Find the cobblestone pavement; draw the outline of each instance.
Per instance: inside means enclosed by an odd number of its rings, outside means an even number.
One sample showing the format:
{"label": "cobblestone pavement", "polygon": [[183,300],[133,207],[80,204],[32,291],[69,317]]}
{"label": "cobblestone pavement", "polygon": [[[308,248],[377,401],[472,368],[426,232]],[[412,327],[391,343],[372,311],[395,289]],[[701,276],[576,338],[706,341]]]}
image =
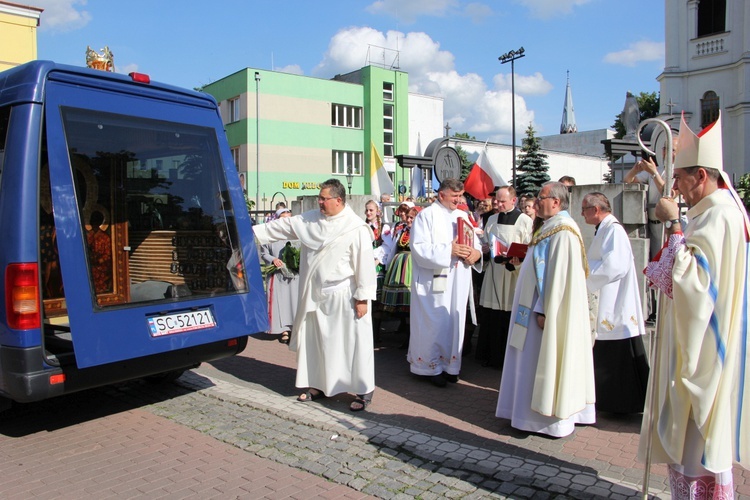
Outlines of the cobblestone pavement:
{"label": "cobblestone pavement", "polygon": [[[387,334],[376,352],[377,388],[373,404],[365,412],[353,413],[348,410],[351,394],[305,403],[297,403],[294,385],[294,354],[270,336],[254,336],[242,355],[202,366],[183,375],[175,386],[135,382],[68,396],[33,405],[24,405],[0,416],[0,490],[3,498],[79,498],[83,497],[214,498],[596,498],[638,498],[643,468],[634,458],[641,418],[600,415],[595,426],[578,427],[572,437],[553,439],[514,431],[507,421],[493,417],[500,372],[482,367],[470,356],[465,358],[460,382],[440,389],[409,373],[399,335]],[[663,466],[652,468],[651,493],[659,498],[669,498]],[[738,498],[749,498],[747,471],[734,471]]]}

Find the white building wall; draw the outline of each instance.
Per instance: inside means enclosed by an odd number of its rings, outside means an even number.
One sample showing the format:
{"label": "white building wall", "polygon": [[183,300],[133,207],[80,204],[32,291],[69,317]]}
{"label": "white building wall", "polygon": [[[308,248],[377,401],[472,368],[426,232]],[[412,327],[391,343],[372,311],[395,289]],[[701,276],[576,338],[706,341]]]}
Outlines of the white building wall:
{"label": "white building wall", "polygon": [[443,136],[444,112],[443,114],[444,101],[442,97],[438,97],[412,93],[409,93],[408,99],[409,105],[408,115],[409,125],[409,155],[423,155],[428,144],[433,140]]}
{"label": "white building wall", "polygon": [[697,133],[700,129],[701,100],[706,91],[712,90],[719,96],[722,115],[724,159],[724,170],[737,176],[750,171],[750,88],[750,38],[747,28],[750,24],[750,3],[746,0],[727,0],[726,31],[718,34],[696,38],[698,1],[694,0],[666,0],[666,27],[665,34],[666,54],[664,71],[658,78],[660,83],[661,113],[669,117],[668,102],[674,103],[673,113],[678,116],[683,110],[690,126]]}
{"label": "white building wall", "polygon": [[[554,182],[564,175],[575,177],[577,185],[601,184],[604,174],[609,173],[609,166],[607,160],[603,157],[544,150],[542,152],[548,155],[547,162],[549,166],[548,174]],[[487,143],[487,155],[494,167],[498,169],[505,181],[509,183],[512,177],[512,149],[511,145]],[[469,159],[475,162],[484,147],[484,143],[475,141],[450,140],[450,145],[459,144],[467,153]],[[516,153],[520,155],[520,148],[516,148]]]}

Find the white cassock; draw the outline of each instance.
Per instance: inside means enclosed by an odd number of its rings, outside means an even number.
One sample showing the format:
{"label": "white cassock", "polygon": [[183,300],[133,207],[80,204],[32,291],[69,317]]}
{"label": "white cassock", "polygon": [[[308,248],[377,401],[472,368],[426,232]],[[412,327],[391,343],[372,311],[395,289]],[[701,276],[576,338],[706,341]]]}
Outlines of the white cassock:
{"label": "white cassock", "polygon": [[[407,359],[412,373],[427,376],[439,375],[443,372],[458,376],[461,366],[461,357],[467,306],[472,288],[471,266],[451,256],[452,243],[457,233],[457,219],[462,218],[469,224],[467,214],[461,210],[450,210],[437,201],[417,214],[411,229],[411,242],[412,272],[410,322],[411,328]],[[481,252],[481,246],[478,238],[475,234],[473,247]],[[481,270],[481,259],[473,266],[477,271]]]}
{"label": "white cassock", "polygon": [[[510,329],[496,412],[497,417],[511,420],[511,425],[517,429],[560,437],[572,434],[576,423],[590,424],[595,422],[595,395],[592,344],[587,295],[585,283],[587,271],[585,252],[578,227],[568,213],[563,211],[547,220],[534,236],[521,268],[514,298]],[[538,327],[537,314],[547,315],[544,330]]]}
{"label": "white cassock", "polygon": [[366,223],[346,205],[338,215],[325,216],[318,210],[309,211],[297,216],[279,219],[253,228],[258,241],[262,244],[280,240],[300,240],[300,293],[289,348],[297,352],[296,387],[320,389],[327,397],[343,392],[366,394],[374,390],[374,355],[370,301],[366,316],[357,319],[353,300],[376,300],[376,277],[372,244],[374,235]]}
{"label": "white cassock", "polygon": [[586,283],[589,292],[599,294],[596,324],[596,342],[594,346],[594,356],[597,410],[618,413],[638,413],[643,411],[648,379],[648,364],[641,336],[646,334],[641,303],[641,299],[630,241],[623,227],[613,215],[609,214],[600,223],[587,252],[590,272]]}
{"label": "white cassock", "polygon": [[645,459],[648,413],[654,413],[652,457],[654,463],[666,463],[688,477],[704,477],[710,473],[717,474],[717,485],[731,483],[733,461],[747,468],[750,463],[750,389],[747,324],[748,249],[743,216],[727,190],[720,189],[701,200],[687,212],[689,221],[684,235],[671,235],[658,263],[649,264],[646,276],[674,298],[661,297],[659,323],[661,343],[651,376],[658,379],[648,387],[656,390],[656,407],[650,408],[648,396],[642,425],[639,458]]}

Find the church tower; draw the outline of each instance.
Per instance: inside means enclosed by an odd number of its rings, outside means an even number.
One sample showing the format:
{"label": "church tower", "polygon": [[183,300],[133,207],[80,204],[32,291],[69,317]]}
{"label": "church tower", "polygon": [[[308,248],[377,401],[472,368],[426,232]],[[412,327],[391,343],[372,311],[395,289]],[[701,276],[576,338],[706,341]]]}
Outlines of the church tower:
{"label": "church tower", "polygon": [[564,106],[560,130],[560,134],[569,134],[577,132],[577,127],[575,117],[570,85],[569,70],[567,73],[567,81]]}

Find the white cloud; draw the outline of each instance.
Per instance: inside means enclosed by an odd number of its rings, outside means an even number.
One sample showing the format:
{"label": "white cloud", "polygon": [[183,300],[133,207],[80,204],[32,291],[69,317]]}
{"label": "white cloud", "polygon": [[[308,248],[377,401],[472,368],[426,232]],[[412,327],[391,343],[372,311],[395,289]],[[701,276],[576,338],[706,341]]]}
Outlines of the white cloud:
{"label": "white cloud", "polygon": [[399,0],[376,0],[365,9],[372,14],[384,14],[395,18],[404,23],[414,23],[419,16],[445,16],[450,10],[458,7],[458,0],[411,0],[407,1]]}
{"label": "white cloud", "polygon": [[87,5],[87,0],[34,0],[34,6],[44,9],[40,17],[40,30],[47,30],[59,32],[73,31],[83,27],[91,21],[92,17],[90,13],[82,9]]}
{"label": "white cloud", "polygon": [[305,73],[300,66],[296,64],[291,64],[293,65],[289,65],[281,67],[274,67],[273,70],[278,72],[291,74],[298,75],[302,75]]}
{"label": "white cloud", "polygon": [[529,9],[532,16],[545,19],[554,17],[560,15],[565,15],[570,13],[574,7],[581,6],[593,0],[516,0],[516,3],[524,6]]}
{"label": "white cloud", "polygon": [[[554,88],[550,82],[546,81],[541,73],[537,72],[532,75],[527,76],[516,73],[515,78],[515,93],[525,95],[546,95]],[[511,90],[512,86],[511,77],[511,73],[506,74],[499,74],[494,77],[493,82],[496,89]]]}
{"label": "white cloud", "polygon": [[[474,135],[479,139],[501,140],[508,141],[512,128],[511,107],[510,74],[494,76],[491,89],[480,75],[474,73],[460,74],[455,70],[455,59],[452,53],[441,49],[440,44],[421,32],[402,33],[395,31],[384,33],[368,27],[352,27],[340,31],[332,38],[323,60],[313,71],[314,75],[329,79],[337,74],[351,72],[368,64],[392,66],[395,60],[399,68],[409,74],[409,91],[444,97],[444,115],[454,132],[464,132]],[[523,95],[538,95],[548,93],[553,87],[539,72],[529,76],[516,74],[516,122],[521,132],[534,118],[534,112],[527,109]]]}
{"label": "white cloud", "polygon": [[464,9],[463,14],[471,19],[474,24],[480,24],[486,21],[489,17],[493,15],[493,11],[491,7],[485,4],[479,3],[468,3]]}
{"label": "white cloud", "polygon": [[117,73],[123,74],[127,75],[133,72],[138,72],[138,65],[134,63],[133,63],[122,66],[119,66],[115,64],[115,69]]}
{"label": "white cloud", "polygon": [[603,60],[607,63],[627,66],[632,67],[638,63],[644,61],[660,61],[664,60],[665,54],[665,46],[664,42],[639,41],[632,44],[628,49],[617,52],[608,53]]}

